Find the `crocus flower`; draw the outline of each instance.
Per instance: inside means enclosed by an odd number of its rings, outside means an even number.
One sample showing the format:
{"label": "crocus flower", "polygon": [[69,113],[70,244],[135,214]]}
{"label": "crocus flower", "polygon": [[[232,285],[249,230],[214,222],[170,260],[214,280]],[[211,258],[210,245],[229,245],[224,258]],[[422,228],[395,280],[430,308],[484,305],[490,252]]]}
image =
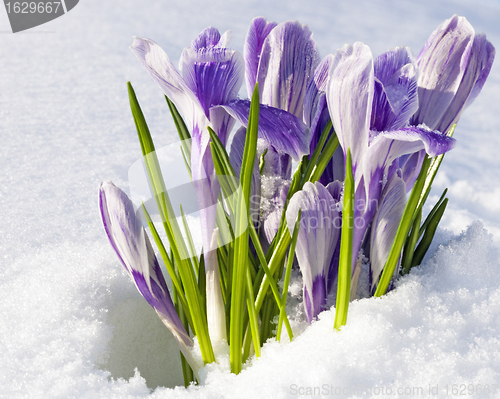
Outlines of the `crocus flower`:
{"label": "crocus flower", "polygon": [[391,166],[398,157],[424,150],[431,156],[439,155],[453,148],[455,141],[437,131],[432,131],[425,126],[408,126],[407,122],[415,111],[418,103],[417,99],[416,70],[409,51],[405,48],[398,48],[382,55],[374,60],[369,47],[359,42],[351,46],[347,45],[338,50],[331,68],[327,94],[327,102],[334,127],[345,156],[348,146],[351,149],[355,187],[355,206],[353,240],[353,275],[356,271],[356,259],[368,227],[380,203],[381,192],[387,181],[395,171]]}
{"label": "crocus flower", "polygon": [[[243,81],[243,57],[236,51],[226,48],[229,40],[229,32],[221,36],[215,28],[207,28],[192,42],[191,46],[184,49],[180,61],[181,74],[175,69],[165,52],[155,43],[148,39],[135,38],[131,49],[163,91],[175,104],[184,118],[192,136],[191,169],[199,207],[202,239],[206,259],[211,261],[205,264],[207,275],[218,281],[217,256],[206,256],[212,248],[211,244],[216,221],[216,205],[219,192],[219,186],[215,173],[209,145],[210,139],[207,127],[211,126],[224,144],[235,121],[227,112],[215,106],[228,103],[236,98]],[[208,320],[210,335],[215,342],[226,338],[226,331],[221,320],[225,320],[224,306],[221,295],[207,287],[207,302],[219,302],[218,311],[211,314],[219,316],[214,320]],[[213,287],[215,291],[221,287]]]}
{"label": "crocus flower", "polygon": [[424,123],[432,129],[445,133],[457,122],[464,108],[472,103],[481,90],[490,71],[494,59],[495,49],[483,34],[476,34],[473,28],[465,18],[454,15],[453,17],[443,22],[431,35],[419,54],[417,61],[419,72],[418,85],[419,107],[412,119],[412,125]]}
{"label": "crocus flower", "polygon": [[314,183],[307,182],[302,189],[293,195],[287,208],[286,215],[287,224],[292,234],[299,211],[301,209],[301,221],[295,251],[303,279],[304,306],[307,318],[309,322],[321,312],[326,302],[329,284],[330,267],[332,258],[339,239],[341,220],[337,207],[337,203],[328,190],[319,182]]}
{"label": "crocus flower", "polygon": [[[260,17],[253,20],[247,34],[244,52],[247,87],[250,94],[253,90],[255,83],[259,84],[260,103],[264,105],[260,110],[259,137],[259,155],[267,151],[264,157],[265,165],[262,175],[262,195],[266,198],[263,215],[263,223],[266,240],[270,242],[278,230],[283,204],[282,197],[286,198],[291,171],[291,158],[297,161],[309,151],[309,130],[303,122],[303,105],[308,84],[319,61],[319,56],[309,28],[294,20],[278,24]],[[237,102],[232,109],[225,109],[246,125],[240,115],[244,109],[242,102]],[[287,126],[281,127],[282,121],[286,121]]]}
{"label": "crocus flower", "polygon": [[102,183],[99,190],[99,203],[101,215],[105,230],[109,240],[119,259],[140,293],[155,310],[164,324],[172,333],[185,357],[195,372],[200,368],[189,351],[193,346],[193,342],[181,322],[170,297],[169,291],[150,242],[140,220],[135,213],[133,204],[124,192],[109,181]]}

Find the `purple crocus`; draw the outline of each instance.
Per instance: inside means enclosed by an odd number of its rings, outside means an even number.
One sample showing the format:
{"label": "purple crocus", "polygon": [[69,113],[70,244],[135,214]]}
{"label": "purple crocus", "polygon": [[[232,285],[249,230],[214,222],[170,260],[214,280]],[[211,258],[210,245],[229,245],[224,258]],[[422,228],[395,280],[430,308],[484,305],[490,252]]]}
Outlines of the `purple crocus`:
{"label": "purple crocus", "polygon": [[303,279],[304,307],[308,321],[311,322],[324,308],[330,283],[330,267],[334,251],[338,243],[341,224],[337,203],[332,196],[328,189],[319,182],[313,183],[307,182],[302,189],[293,195],[287,208],[286,215],[287,223],[292,235],[299,210],[302,209],[301,218],[295,253],[297,258]]}
{"label": "purple crocus", "polygon": [[495,55],[495,50],[484,34],[476,34],[473,28],[465,18],[454,15],[453,17],[443,22],[431,35],[421,51],[417,59],[417,64],[419,71],[418,85],[419,107],[412,119],[413,125],[424,123],[432,129],[445,133],[458,121],[464,108],[472,103],[481,90],[489,74]]}
{"label": "purple crocus", "polygon": [[[291,171],[291,159],[298,161],[304,155],[309,153],[309,130],[303,121],[304,100],[309,82],[319,61],[319,56],[311,32],[308,27],[296,21],[290,21],[279,24],[269,22],[264,18],[260,17],[253,20],[248,32],[244,50],[247,87],[250,94],[258,82],[261,106],[260,111],[258,156],[262,155],[266,150],[264,157],[265,166],[262,175],[263,212],[262,216],[264,231],[267,242],[271,242],[278,228],[284,203],[282,199],[286,198]],[[244,116],[248,114],[248,102],[239,101],[224,109],[246,126]]]}
{"label": "purple crocus", "polygon": [[327,90],[327,102],[334,127],[345,156],[348,146],[351,149],[355,187],[355,206],[353,240],[353,275],[356,271],[356,260],[367,230],[380,204],[381,193],[388,180],[395,171],[393,161],[402,156],[424,150],[431,156],[439,155],[453,148],[455,141],[439,132],[430,130],[424,125],[408,126],[408,121],[417,108],[417,72],[411,55],[407,48],[397,48],[374,59],[368,46],[358,42],[352,46],[348,45],[337,51],[330,70],[330,78]]}
{"label": "purple crocus", "polygon": [[[165,52],[155,43],[148,39],[135,38],[131,49],[163,91],[175,104],[181,113],[192,136],[191,165],[192,176],[200,211],[201,234],[206,260],[211,260],[205,264],[207,275],[211,281],[218,281],[218,272],[217,257],[208,255],[212,247],[211,244],[216,223],[216,205],[220,189],[215,173],[209,145],[210,139],[207,127],[211,126],[224,145],[235,121],[230,115],[218,106],[235,100],[244,78],[242,54],[226,47],[229,40],[229,32],[221,36],[216,29],[208,27],[183,51],[180,61],[181,74],[175,69]],[[215,320],[208,319],[210,335],[215,342],[226,338],[224,306],[219,286],[207,287],[207,302],[218,303],[218,312],[211,312],[218,315]]]}
{"label": "purple crocus", "polygon": [[193,342],[181,322],[170,297],[169,291],[150,242],[140,220],[135,213],[133,204],[124,192],[109,181],[101,183],[99,191],[99,205],[104,228],[111,244],[126,271],[143,297],[153,307],[164,324],[172,333],[185,357],[195,372],[199,369],[200,365],[195,361],[190,351],[193,346]]}

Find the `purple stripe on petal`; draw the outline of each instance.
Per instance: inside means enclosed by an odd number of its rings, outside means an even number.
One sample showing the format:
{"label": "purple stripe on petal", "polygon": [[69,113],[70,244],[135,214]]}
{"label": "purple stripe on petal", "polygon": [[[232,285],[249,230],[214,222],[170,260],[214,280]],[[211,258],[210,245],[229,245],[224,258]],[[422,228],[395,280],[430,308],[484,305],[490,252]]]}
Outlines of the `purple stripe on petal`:
{"label": "purple stripe on petal", "polygon": [[467,67],[474,39],[474,29],[465,18],[454,15],[451,19],[444,21],[431,35],[418,57],[417,62],[419,70],[418,86],[419,108],[412,120],[413,125],[424,123],[432,129],[438,129],[439,122],[445,113],[459,87]]}
{"label": "purple stripe on petal", "polygon": [[304,104],[304,121],[310,128],[311,133],[310,144],[310,152],[313,152],[319,140],[321,133],[330,119],[326,99],[326,91],[330,68],[333,61],[333,55],[329,55],[323,59],[316,69],[314,75],[313,79],[310,80],[306,93]]}
{"label": "purple stripe on petal", "polygon": [[411,191],[420,171],[423,161],[425,157],[425,150],[421,150],[421,151],[408,155],[399,158],[399,165],[402,170],[402,177],[405,182],[406,186],[406,191],[407,193]]}
{"label": "purple stripe on petal", "polygon": [[319,62],[319,55],[310,30],[306,25],[302,25],[297,21],[289,21],[278,25],[269,33],[263,44],[257,77],[259,85],[261,103],[290,112],[301,120],[303,116],[303,103],[309,81],[313,76],[314,71]]}
{"label": "purple stripe on petal", "polygon": [[193,49],[197,50],[214,47],[218,45],[221,38],[219,31],[215,28],[211,27],[207,27],[194,39],[191,45]]}
{"label": "purple stripe on petal", "polygon": [[378,131],[392,130],[403,128],[413,114],[418,109],[417,86],[417,72],[412,55],[409,49],[405,47],[399,47],[381,55],[374,60],[375,90],[372,116],[371,129]]}
{"label": "purple stripe on petal", "polygon": [[[309,130],[303,122],[293,115],[283,110],[267,106],[261,105],[259,116],[259,137],[264,138],[277,149],[289,155],[296,161],[300,160],[302,156],[309,154]],[[237,100],[222,106],[228,113],[243,125],[247,127],[250,108],[250,100]]]}
{"label": "purple stripe on petal", "polygon": [[391,105],[396,116],[396,119],[389,125],[387,130],[396,130],[405,127],[412,116],[418,110],[418,100],[417,69],[414,64],[407,64],[400,69],[393,77],[389,83],[385,85],[385,90],[388,96]]}
{"label": "purple stripe on petal", "polygon": [[[292,235],[299,210],[302,210],[301,221],[296,248],[296,255],[303,278],[304,289],[312,296],[311,300],[312,310],[311,317],[315,316],[320,310],[316,303],[323,303],[326,290],[326,284],[324,276],[328,275],[333,254],[339,240],[339,231],[341,223],[336,201],[332,197],[327,189],[319,181],[314,184],[307,182],[302,190],[294,194],[287,208],[286,215],[287,224]],[[321,275],[322,285],[322,291],[315,284],[317,277]],[[321,295],[316,299],[315,294]]]}
{"label": "purple stripe on petal", "polygon": [[215,48],[204,48],[197,50],[191,48],[187,48],[183,51],[180,62],[180,67],[182,75],[187,85],[196,96],[202,107],[207,118],[209,117],[209,110],[211,107],[226,103],[237,98],[238,92],[243,82],[244,76],[244,65],[242,56],[240,53],[230,49],[213,47]]}
{"label": "purple stripe on petal", "polygon": [[309,323],[311,323],[314,318],[324,309],[326,302],[326,290],[325,279],[323,275],[319,275],[315,277],[312,285],[312,289],[310,292],[305,285],[303,289],[304,295],[304,307],[306,312],[306,316]]}
{"label": "purple stripe on petal", "polygon": [[304,102],[304,120],[306,124],[312,128],[318,123],[316,122],[323,109],[326,104],[321,104],[320,99],[324,96],[320,94],[327,92],[326,91],[330,70],[334,57],[330,54],[323,59],[317,67],[314,73],[313,79],[310,80],[308,85]]}
{"label": "purple stripe on petal", "polygon": [[[432,131],[422,125],[417,127],[413,126],[398,130],[380,133],[374,137],[372,142],[363,161],[363,172],[364,176],[374,178],[380,180],[387,171],[389,167],[395,159],[403,155],[417,152],[423,149],[432,157],[442,154],[452,149],[456,145],[456,140],[441,133],[436,131]],[[376,173],[377,169],[380,172]]]}
{"label": "purple stripe on petal", "polygon": [[494,48],[486,39],[485,35],[476,35],[474,39],[471,51],[467,61],[467,65],[459,86],[453,98],[446,111],[438,123],[435,129],[445,133],[457,122],[466,106],[471,104],[480,91],[489,73],[494,57]]}
{"label": "purple stripe on petal", "polygon": [[273,22],[268,22],[264,17],[258,17],[252,21],[248,32],[246,38],[244,49],[245,67],[245,71],[247,83],[247,91],[250,98],[256,83],[259,64],[262,51],[262,47],[266,38],[277,23]]}
{"label": "purple stripe on petal", "polygon": [[[466,107],[470,105],[473,102],[480,92],[490,72],[493,62],[495,55],[495,49],[490,42],[486,41],[485,45],[479,47],[483,49],[484,55],[477,58],[482,61],[481,67],[481,71],[477,80],[468,99],[467,100]],[[477,35],[475,38],[474,47],[476,47],[476,40],[480,43],[485,39],[485,35]]]}
{"label": "purple stripe on petal", "polygon": [[383,85],[379,80],[375,78],[374,85],[374,96],[373,100],[371,117],[370,128],[375,131],[381,131],[388,130],[387,127],[391,125],[396,118],[396,116],[390,105],[388,98]]}
{"label": "purple stripe on petal", "polygon": [[407,47],[398,47],[380,55],[374,59],[374,74],[377,79],[379,79],[384,86],[388,85],[396,73],[405,65],[414,63],[415,61],[411,53],[411,50]]}

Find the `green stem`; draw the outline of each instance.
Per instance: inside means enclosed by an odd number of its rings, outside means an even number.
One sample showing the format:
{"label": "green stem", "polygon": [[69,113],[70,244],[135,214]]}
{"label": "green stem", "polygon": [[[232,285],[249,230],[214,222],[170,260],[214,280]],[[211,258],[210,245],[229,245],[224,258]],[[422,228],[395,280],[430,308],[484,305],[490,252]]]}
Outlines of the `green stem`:
{"label": "green stem", "polygon": [[353,244],[352,245],[354,206],[354,180],[352,170],[352,165],[350,147],[347,151],[345,173],[345,182],[343,202],[341,242],[339,262],[338,281],[337,295],[334,328],[338,330],[346,324],[348,309],[350,298],[351,272]]}

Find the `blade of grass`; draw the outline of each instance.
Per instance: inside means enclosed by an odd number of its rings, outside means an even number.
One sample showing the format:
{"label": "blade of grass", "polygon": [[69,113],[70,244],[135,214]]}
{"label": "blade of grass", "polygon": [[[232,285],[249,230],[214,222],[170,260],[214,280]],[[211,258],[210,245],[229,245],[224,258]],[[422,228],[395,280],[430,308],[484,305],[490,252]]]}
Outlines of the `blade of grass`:
{"label": "blade of grass", "polygon": [[317,165],[318,160],[327,140],[329,134],[332,129],[332,124],[331,119],[327,124],[323,130],[319,140],[313,153],[310,158],[301,182],[302,185],[309,180],[312,174],[314,169]]}
{"label": "blade of grass", "polygon": [[427,228],[429,224],[433,218],[438,209],[444,200],[447,192],[447,188],[446,188],[438,201],[433,208],[420,228],[419,237],[420,238],[421,236]]}
{"label": "blade of grass", "polygon": [[[285,310],[291,273],[293,262],[295,255],[295,249],[299,230],[300,226],[301,214],[301,210],[300,208],[295,224],[291,242],[290,249],[288,253],[288,258],[287,262],[282,294],[282,301],[281,305],[280,310],[279,320],[277,328],[277,333],[276,337],[278,341],[281,341],[281,334],[283,321],[286,319],[286,314]],[[288,332],[290,342],[293,338],[293,335],[291,329]]]}
{"label": "blade of grass", "polygon": [[403,275],[408,274],[411,268],[413,258],[416,244],[417,244],[420,234],[420,227],[422,212],[421,208],[419,212],[417,209],[417,214],[413,224],[411,232],[405,244],[403,254],[402,263],[401,261],[402,273]]}
{"label": "blade of grass", "polygon": [[129,99],[132,113],[137,130],[145,164],[149,180],[173,255],[173,260],[177,266],[187,300],[188,308],[194,328],[194,332],[198,339],[204,362],[209,363],[215,361],[212,345],[208,333],[208,326],[206,320],[206,315],[201,306],[201,300],[194,271],[181,233],[167,193],[153,142],[143,114],[131,84],[128,82]]}
{"label": "blade of grass", "polygon": [[186,237],[188,243],[188,247],[191,255],[191,259],[195,267],[195,271],[197,275],[198,278],[199,274],[199,263],[193,239],[192,238],[191,232],[184,213],[183,209],[182,204],[179,204],[182,221]]}
{"label": "blade of grass", "polygon": [[341,241],[339,263],[338,282],[334,328],[338,330],[346,324],[348,309],[350,298],[351,273],[353,244],[352,244],[354,208],[354,179],[353,175],[350,148],[347,151],[345,173],[345,181],[343,201]]}
{"label": "blade of grass", "polygon": [[[432,159],[430,167],[428,169],[426,178],[425,182],[419,201],[417,209],[421,209],[425,203],[430,192],[432,187],[432,184],[443,159],[445,154],[440,154],[442,155],[437,156]],[[450,130],[447,134],[448,137],[452,137],[456,126],[456,123]]]}
{"label": "blade of grass", "polygon": [[422,261],[431,243],[438,225],[443,215],[447,205],[448,199],[446,198],[441,204],[432,218],[429,224],[426,229],[421,241],[416,249],[414,254],[412,263],[412,267],[421,264]]}
{"label": "blade of grass", "polygon": [[246,283],[247,307],[249,315],[249,322],[254,346],[255,354],[257,358],[261,356],[261,352],[260,347],[261,347],[259,335],[258,323],[258,319],[255,307],[254,300],[255,297],[254,294],[252,282],[252,278],[249,270],[247,267],[246,279]]}
{"label": "blade of grass", "polygon": [[[177,294],[179,300],[181,304],[183,309],[189,310],[188,304],[180,281],[171,259],[168,254],[154,225],[146,208],[143,203],[142,208],[145,215],[148,226],[162,258],[173,283],[174,289],[174,294]],[[185,313],[190,326],[194,332],[193,324],[189,312]]]}
{"label": "blade of grass", "polygon": [[235,213],[236,217],[236,227],[235,231],[245,231],[240,236],[235,239],[234,246],[233,268],[230,317],[230,361],[231,371],[236,374],[240,374],[242,363],[242,350],[243,328],[242,324],[244,313],[244,296],[245,290],[244,286],[247,273],[247,261],[249,244],[248,239],[248,229],[244,228],[248,225],[248,221],[250,216],[250,210],[249,206],[250,202],[252,177],[255,159],[258,133],[259,109],[259,97],[258,84],[256,84],[253,94],[250,108],[249,121],[243,156],[240,178],[242,189],[241,194],[239,194]]}
{"label": "blade of grass", "polygon": [[183,149],[185,153],[185,159],[189,170],[190,170],[191,148],[191,136],[189,131],[186,126],[184,121],[174,104],[166,95],[165,98],[175,124]]}
{"label": "blade of grass", "polygon": [[384,267],[379,283],[375,292],[374,296],[378,297],[384,295],[386,292],[399,260],[400,255],[408,235],[409,230],[414,221],[416,214],[417,206],[421,197],[424,186],[431,161],[427,154],[425,156],[420,173],[411,192],[404,211],[394,240],[391,249],[388,259]]}

